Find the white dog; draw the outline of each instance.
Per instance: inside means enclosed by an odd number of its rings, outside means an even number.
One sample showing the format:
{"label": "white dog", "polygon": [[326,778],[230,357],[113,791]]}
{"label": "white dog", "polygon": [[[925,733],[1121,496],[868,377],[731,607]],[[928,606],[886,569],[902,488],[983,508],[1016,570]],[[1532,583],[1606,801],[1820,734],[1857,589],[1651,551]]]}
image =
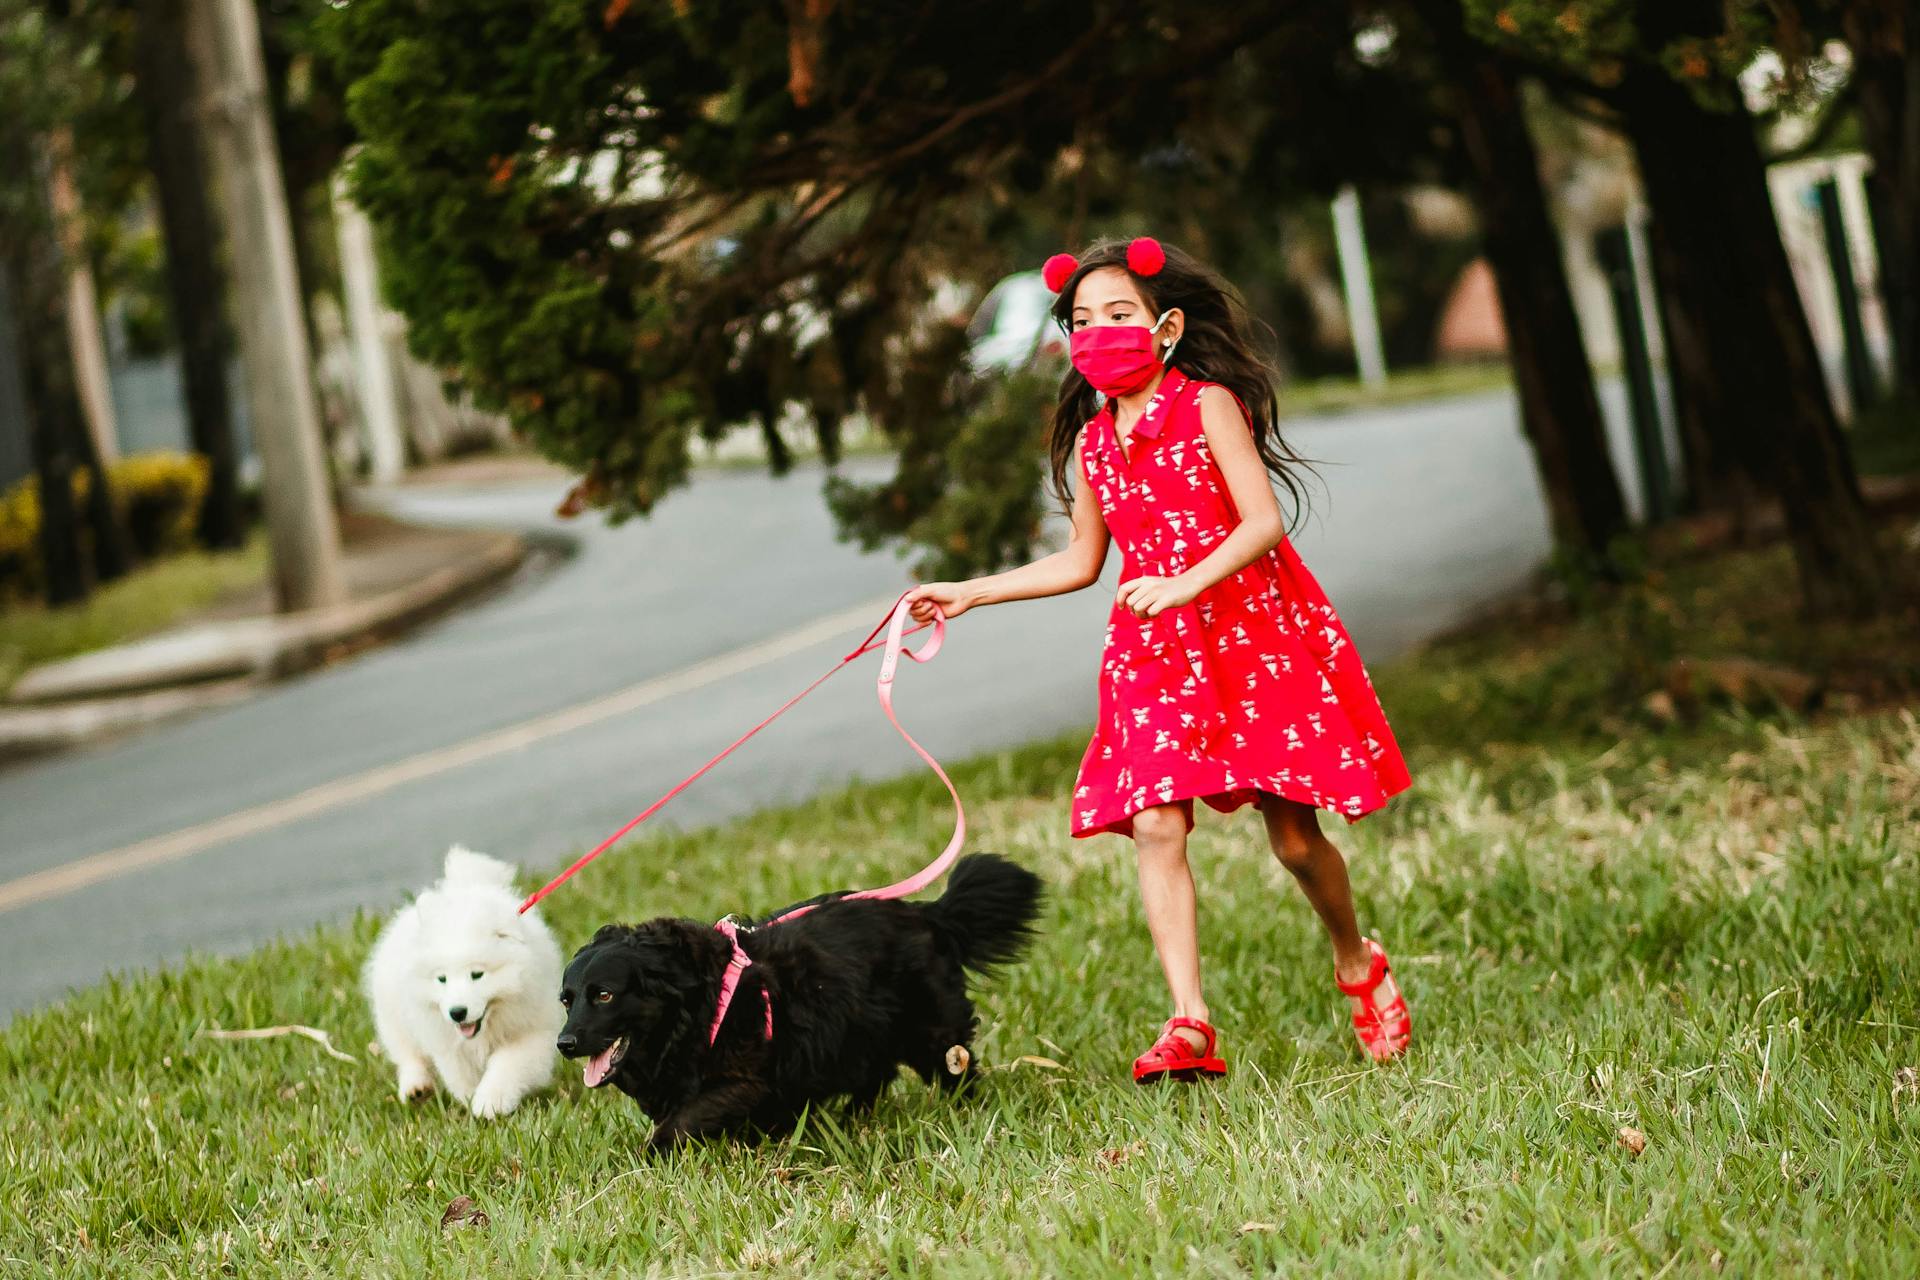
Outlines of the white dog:
{"label": "white dog", "polygon": [[447,855],[442,879],[397,913],[380,934],[363,974],[380,1045],[396,1067],[398,1094],[406,1101],[431,1093],[435,1071],[447,1090],[480,1118],[504,1115],[551,1079],[557,1055],[555,1042],[566,1015],[558,1000],[563,961],[555,939],[536,913],[518,914],[521,897],[513,891],[513,866],[455,845]]}

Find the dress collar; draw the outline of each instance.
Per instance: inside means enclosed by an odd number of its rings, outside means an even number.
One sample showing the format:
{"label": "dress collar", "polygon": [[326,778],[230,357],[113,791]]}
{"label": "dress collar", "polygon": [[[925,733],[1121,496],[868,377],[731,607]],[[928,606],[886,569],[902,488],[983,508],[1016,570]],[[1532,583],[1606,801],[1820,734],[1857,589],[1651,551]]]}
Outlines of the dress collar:
{"label": "dress collar", "polygon": [[[1141,418],[1134,426],[1128,438],[1129,446],[1134,439],[1155,439],[1163,432],[1174,400],[1192,381],[1177,368],[1169,368],[1151,398]],[[1118,446],[1117,423],[1113,400],[1108,398],[1096,417],[1096,423],[1104,421],[1114,440]]]}

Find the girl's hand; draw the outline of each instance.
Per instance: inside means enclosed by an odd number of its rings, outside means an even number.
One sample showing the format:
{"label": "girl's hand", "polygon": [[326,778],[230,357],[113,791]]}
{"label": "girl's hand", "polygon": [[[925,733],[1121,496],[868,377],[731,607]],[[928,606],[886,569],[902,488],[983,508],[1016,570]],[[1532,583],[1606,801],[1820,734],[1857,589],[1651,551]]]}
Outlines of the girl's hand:
{"label": "girl's hand", "polygon": [[1146,576],[1133,579],[1121,586],[1117,598],[1118,603],[1139,618],[1152,618],[1167,609],[1187,605],[1197,598],[1199,591],[1183,574],[1171,578]]}
{"label": "girl's hand", "polygon": [[966,583],[936,582],[921,585],[907,594],[906,601],[911,607],[911,616],[919,623],[931,623],[935,616],[935,605],[948,620],[956,619],[971,606]]}

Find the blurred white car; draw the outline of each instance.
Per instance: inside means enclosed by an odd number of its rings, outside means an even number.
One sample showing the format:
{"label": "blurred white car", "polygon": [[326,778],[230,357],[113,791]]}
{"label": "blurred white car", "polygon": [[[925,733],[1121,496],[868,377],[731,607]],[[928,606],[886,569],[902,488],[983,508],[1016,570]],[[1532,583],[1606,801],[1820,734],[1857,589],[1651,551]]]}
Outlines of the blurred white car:
{"label": "blurred white car", "polygon": [[1010,372],[1062,359],[1067,355],[1067,340],[1049,314],[1055,295],[1046,288],[1040,271],[1027,271],[1005,277],[992,288],[978,306],[967,326],[969,364],[975,373]]}

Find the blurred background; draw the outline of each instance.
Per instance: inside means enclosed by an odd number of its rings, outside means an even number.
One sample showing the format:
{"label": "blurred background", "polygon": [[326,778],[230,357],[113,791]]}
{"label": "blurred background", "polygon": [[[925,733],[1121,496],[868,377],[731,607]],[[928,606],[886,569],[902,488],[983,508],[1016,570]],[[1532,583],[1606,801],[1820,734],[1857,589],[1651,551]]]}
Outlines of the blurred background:
{"label": "blurred background", "polygon": [[[1785,538],[1793,570],[1776,585],[1799,619],[1905,617],[1904,571],[1875,520],[1920,462],[1919,30],[1892,0],[1367,0],[1324,4],[904,3],[433,5],[397,0],[0,0],[0,760],[0,886],[12,1009],[107,968],[253,942],[415,884],[453,838],[539,864],[590,843],[802,683],[912,579],[999,569],[1048,548],[1043,432],[1066,363],[1037,264],[1103,235],[1155,234],[1218,266],[1271,328],[1289,438],[1318,468],[1298,537],[1371,659],[1396,657],[1534,583],[1563,604],[1641,581],[1663,545]],[[909,700],[943,753],[1022,743],[1087,720],[1102,598],[980,620]],[[783,727],[734,783],[691,792],[672,820],[695,823],[908,764],[860,694]],[[62,946],[82,916],[126,926],[79,974]],[[466,605],[403,643],[345,659]]]}

